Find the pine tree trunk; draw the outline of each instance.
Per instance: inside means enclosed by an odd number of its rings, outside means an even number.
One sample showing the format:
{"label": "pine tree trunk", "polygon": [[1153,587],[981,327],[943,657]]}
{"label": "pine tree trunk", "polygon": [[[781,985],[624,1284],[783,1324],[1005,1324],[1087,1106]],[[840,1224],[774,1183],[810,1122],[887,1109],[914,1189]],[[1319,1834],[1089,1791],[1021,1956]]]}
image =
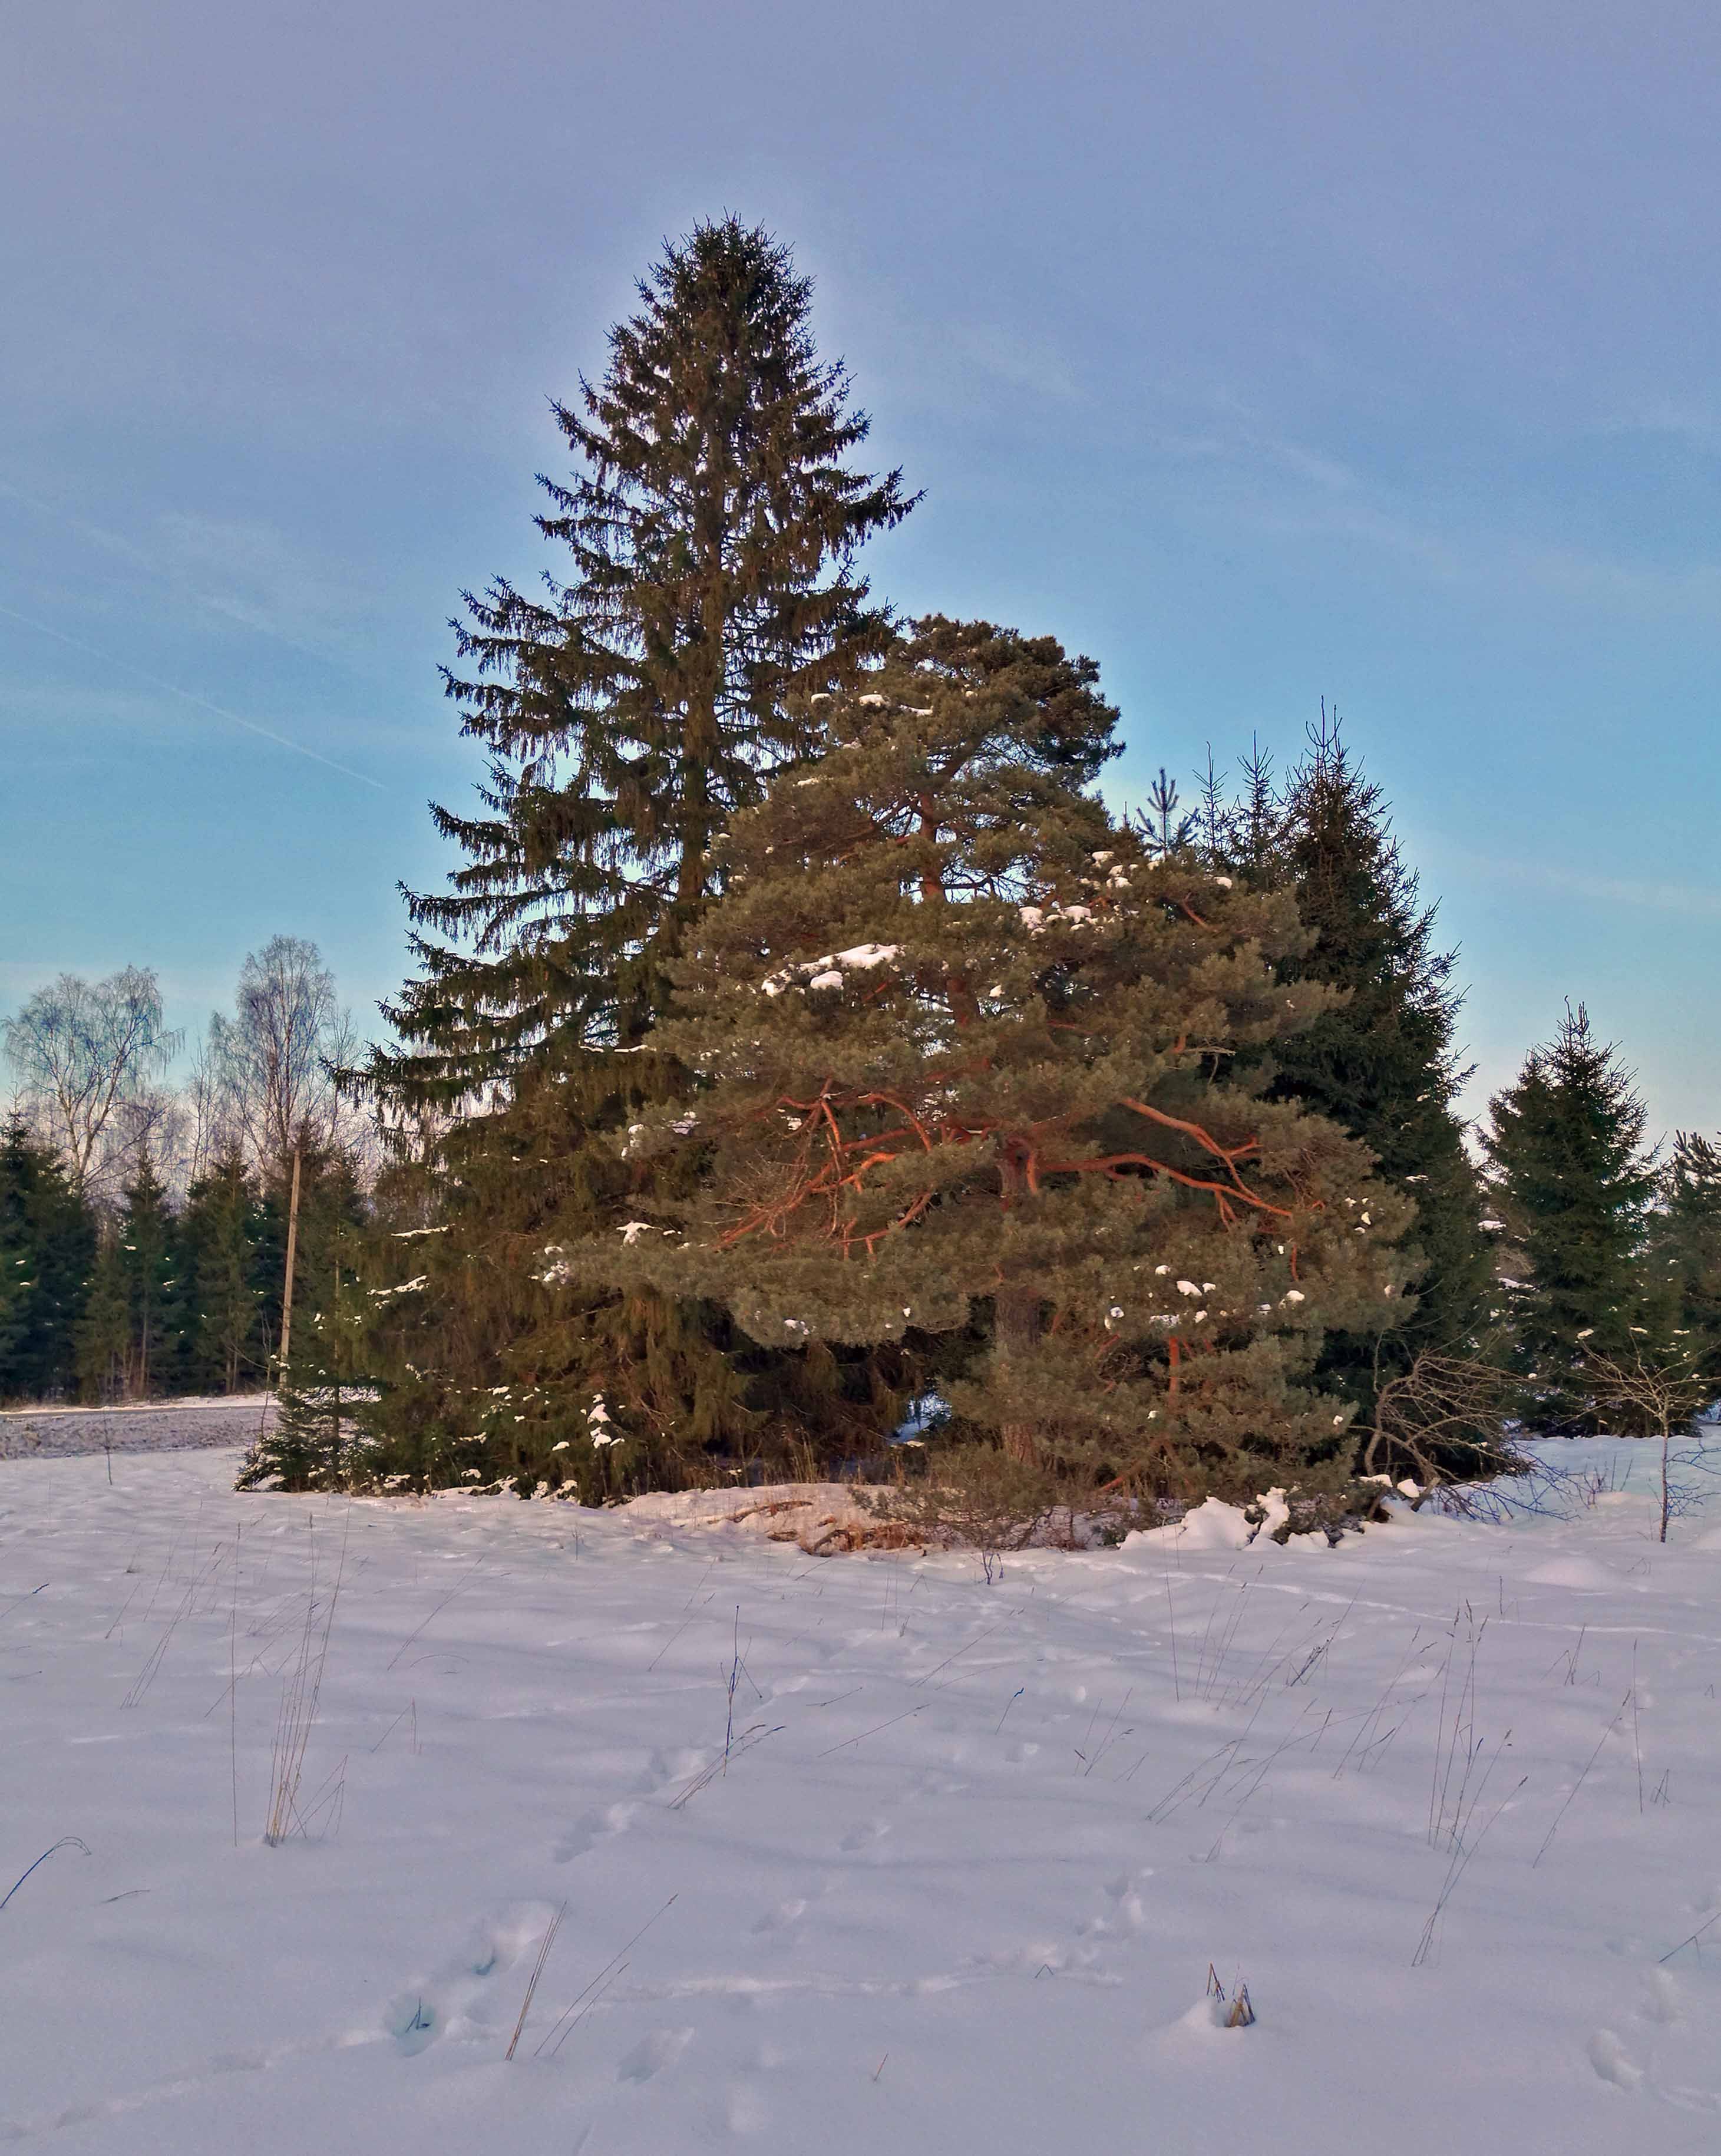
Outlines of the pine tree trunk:
{"label": "pine tree trunk", "polygon": [[[994,1299],[994,1353],[1007,1383],[1012,1366],[1030,1355],[1040,1332],[1040,1301],[1036,1291],[1017,1287],[1001,1291]],[[1025,1464],[1038,1464],[1041,1455],[1035,1427],[1030,1422],[1012,1420],[999,1425],[1006,1457]]]}

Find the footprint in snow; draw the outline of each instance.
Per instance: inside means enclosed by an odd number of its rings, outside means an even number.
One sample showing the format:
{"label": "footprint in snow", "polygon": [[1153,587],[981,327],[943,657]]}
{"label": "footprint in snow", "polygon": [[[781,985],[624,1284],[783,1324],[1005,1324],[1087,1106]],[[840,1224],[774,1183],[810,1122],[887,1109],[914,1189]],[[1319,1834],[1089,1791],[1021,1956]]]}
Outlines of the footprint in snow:
{"label": "footprint in snow", "polygon": [[625,1831],[639,1806],[633,1803],[618,1803],[606,1807],[596,1808],[583,1814],[553,1851],[556,1862],[567,1863],[586,1853],[596,1844]]}
{"label": "footprint in snow", "polygon": [[620,2082],[647,2082],[677,2060],[695,2033],[691,2028],[653,2030],[628,2052],[618,2067],[617,2078]]}
{"label": "footprint in snow", "polygon": [[648,1797],[655,1794],[673,1778],[670,1763],[661,1751],[654,1749],[650,1756],[646,1765],[633,1785],[634,1794]]}
{"label": "footprint in snow", "polygon": [[384,2013],[383,2025],[403,2056],[417,2056],[444,2035],[487,2033],[489,2025],[476,2014],[493,1989],[490,1980],[540,1942],[553,1913],[547,1905],[524,1905],[475,1925],[464,1946],[435,1974],[398,1992]]}
{"label": "footprint in snow", "polygon": [[428,2047],[439,2032],[442,2020],[434,1997],[427,1997],[424,1989],[416,1989],[395,1999],[385,2016],[385,2026],[403,2056],[415,2056]]}
{"label": "footprint in snow", "polygon": [[757,1918],[750,1928],[756,1934],[764,1934],[789,1929],[795,1924],[805,1912],[808,1904],[804,1899],[791,1899],[778,1903],[774,1908],[766,1911]]}
{"label": "footprint in snow", "polygon": [[887,1824],[881,1821],[861,1822],[852,1827],[842,1836],[839,1846],[845,1853],[855,1853],[872,1845],[885,1836],[890,1830]]}
{"label": "footprint in snow", "polygon": [[1643,2080],[1643,2071],[1631,2060],[1618,2035],[1605,2028],[1595,2032],[1590,2040],[1588,2051],[1590,2062],[1598,2077],[1626,2092],[1635,2090]]}

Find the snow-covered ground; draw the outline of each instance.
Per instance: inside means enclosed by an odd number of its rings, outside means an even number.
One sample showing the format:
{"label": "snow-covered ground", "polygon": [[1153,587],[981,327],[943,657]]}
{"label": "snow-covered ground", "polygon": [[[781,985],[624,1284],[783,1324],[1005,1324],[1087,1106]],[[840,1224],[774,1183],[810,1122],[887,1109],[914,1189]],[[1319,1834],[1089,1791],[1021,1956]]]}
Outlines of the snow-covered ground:
{"label": "snow-covered ground", "polygon": [[249,1443],[275,1411],[265,1394],[182,1399],[111,1409],[42,1407],[0,1409],[0,1460],[137,1450],[160,1451]]}
{"label": "snow-covered ground", "polygon": [[[234,1496],[230,1451],[103,1458],[21,1460],[0,1466],[0,1892],[61,1837],[0,1911],[0,2140],[73,2156],[665,2155],[724,2143],[774,2152],[1377,2152],[1385,2156],[1694,2156],[1721,2148],[1721,1529],[1682,1518],[1664,1550],[1653,1539],[1647,1453],[1600,1445],[1561,1451],[1631,1479],[1566,1517],[1492,1527],[1419,1516],[1344,1542],[1229,1550],[1141,1537],[1117,1552],[1012,1558],[991,1584],[967,1555],[811,1558],[724,1529],[491,1498],[405,1504]],[[327,1639],[296,1801],[306,1831],[264,1841],[285,1686],[306,1710]],[[1203,1999],[1210,1963],[1228,1990],[1246,1981],[1258,2021],[1228,2030]],[[565,1908],[512,2062],[505,2056],[547,1926]]]}

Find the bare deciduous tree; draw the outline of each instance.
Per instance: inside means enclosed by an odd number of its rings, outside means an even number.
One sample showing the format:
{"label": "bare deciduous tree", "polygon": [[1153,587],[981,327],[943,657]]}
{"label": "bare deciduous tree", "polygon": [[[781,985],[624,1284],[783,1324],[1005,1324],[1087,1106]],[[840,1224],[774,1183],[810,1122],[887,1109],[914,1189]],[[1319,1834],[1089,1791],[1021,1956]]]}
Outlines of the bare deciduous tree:
{"label": "bare deciduous tree", "polygon": [[164,1028],[162,1000],[155,973],[129,966],[93,984],[69,973],[35,993],[3,1026],[5,1051],[18,1076],[20,1100],[44,1135],[64,1155],[69,1175],[80,1189],[95,1192],[159,1125],[167,1096],[154,1086],[177,1054],[180,1038]]}
{"label": "bare deciduous tree", "polygon": [[207,1046],[207,1068],[193,1085],[203,1098],[198,1115],[206,1147],[215,1137],[236,1138],[265,1177],[285,1178],[295,1150],[328,1150],[352,1141],[352,1111],[339,1094],[334,1073],[353,1057],[352,1020],[337,1005],[333,978],[314,942],[279,935],[243,963],[234,1015],[212,1017]]}

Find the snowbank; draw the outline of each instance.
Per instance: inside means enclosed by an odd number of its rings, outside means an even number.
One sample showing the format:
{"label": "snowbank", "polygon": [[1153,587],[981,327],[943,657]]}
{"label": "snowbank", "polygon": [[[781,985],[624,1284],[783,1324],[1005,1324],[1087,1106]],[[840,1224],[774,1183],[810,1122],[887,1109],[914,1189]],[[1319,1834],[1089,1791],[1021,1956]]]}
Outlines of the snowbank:
{"label": "snowbank", "polygon": [[630,1524],[649,1534],[686,1533],[700,1530],[732,1530],[768,1541],[793,1543],[809,1554],[831,1554],[867,1548],[902,1548],[920,1540],[899,1523],[881,1519],[861,1502],[864,1496],[891,1495],[886,1486],[826,1483],[797,1483],[675,1493],[652,1493],[629,1501],[619,1512]]}

